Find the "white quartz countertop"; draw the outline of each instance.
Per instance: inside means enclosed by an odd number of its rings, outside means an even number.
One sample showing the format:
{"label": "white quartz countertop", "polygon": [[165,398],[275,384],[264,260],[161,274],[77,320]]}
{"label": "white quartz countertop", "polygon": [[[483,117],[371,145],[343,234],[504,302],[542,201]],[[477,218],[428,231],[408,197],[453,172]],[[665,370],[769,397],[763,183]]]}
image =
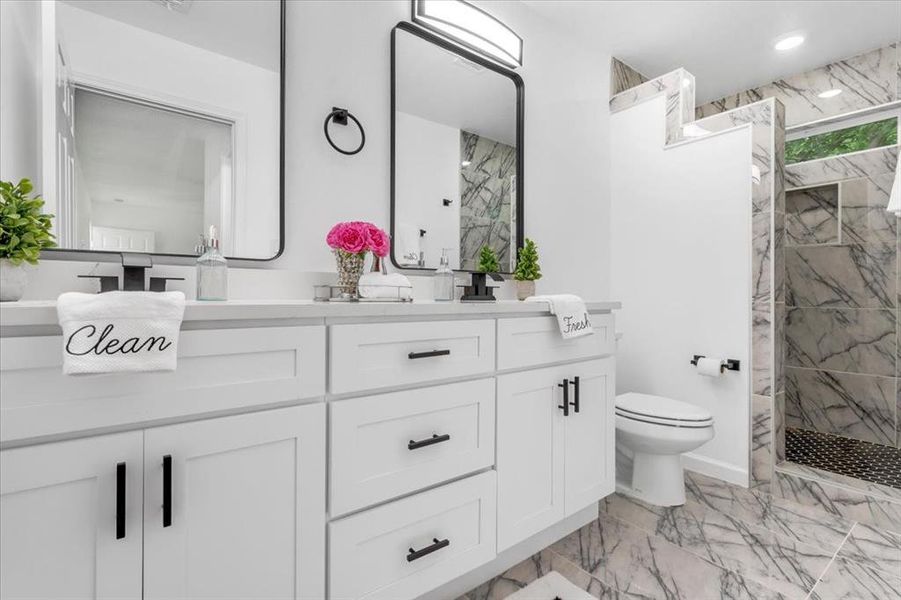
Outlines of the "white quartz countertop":
{"label": "white quartz countertop", "polygon": [[[452,316],[457,317],[497,315],[545,315],[550,314],[546,303],[530,303],[514,301],[499,301],[492,303],[473,303],[418,301],[409,303],[390,303],[368,302],[351,303],[329,302],[315,302],[311,300],[231,300],[222,302],[187,301],[184,321],[229,321],[275,319],[306,319]],[[21,301],[0,304],[0,326],[13,327],[57,324],[56,300],[40,301]],[[619,302],[586,302],[589,312],[608,312],[622,307]]]}

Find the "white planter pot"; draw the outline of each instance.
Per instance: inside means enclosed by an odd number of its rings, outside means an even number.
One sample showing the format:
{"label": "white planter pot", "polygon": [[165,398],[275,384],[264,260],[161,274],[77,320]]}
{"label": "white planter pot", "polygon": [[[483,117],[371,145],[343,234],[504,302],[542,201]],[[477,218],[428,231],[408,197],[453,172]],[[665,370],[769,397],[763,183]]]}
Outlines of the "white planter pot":
{"label": "white planter pot", "polygon": [[24,263],[19,265],[14,265],[7,259],[0,259],[0,301],[15,301],[20,300],[24,293],[26,287],[28,276]]}
{"label": "white planter pot", "polygon": [[528,297],[535,295],[535,281],[523,281],[517,280],[516,282],[517,296],[520,301],[524,300]]}

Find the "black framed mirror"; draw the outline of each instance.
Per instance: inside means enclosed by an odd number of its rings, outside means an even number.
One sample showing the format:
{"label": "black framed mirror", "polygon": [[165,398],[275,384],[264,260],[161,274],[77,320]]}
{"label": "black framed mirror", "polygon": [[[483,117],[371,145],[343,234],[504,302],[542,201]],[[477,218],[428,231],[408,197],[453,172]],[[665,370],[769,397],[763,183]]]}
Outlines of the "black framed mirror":
{"label": "black framed mirror", "polygon": [[476,271],[483,247],[489,247],[499,261],[501,273],[512,273],[524,236],[523,128],[524,120],[524,85],[521,77],[513,71],[412,24],[401,21],[391,32],[391,260],[398,269],[436,269],[444,249],[452,269],[460,271]]}
{"label": "black framed mirror", "polygon": [[49,212],[56,215],[53,226],[58,245],[47,257],[86,260],[85,254],[141,252],[160,257],[196,257],[202,237],[215,225],[221,249],[228,258],[246,261],[270,261],[280,256],[284,248],[284,151],[286,0],[205,0],[201,2],[70,0],[55,0],[53,32],[56,41],[55,106],[41,116],[51,135],[43,136],[44,156],[55,157],[38,184]]}

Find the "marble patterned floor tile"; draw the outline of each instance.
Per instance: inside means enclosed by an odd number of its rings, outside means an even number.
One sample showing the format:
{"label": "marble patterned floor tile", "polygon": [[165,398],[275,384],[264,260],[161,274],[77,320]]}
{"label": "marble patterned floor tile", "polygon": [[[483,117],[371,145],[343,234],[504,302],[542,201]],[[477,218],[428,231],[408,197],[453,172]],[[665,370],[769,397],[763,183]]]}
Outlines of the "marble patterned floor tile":
{"label": "marble patterned floor tile", "polygon": [[778,465],[774,473],[773,486],[774,493],[790,501],[819,508],[832,514],[895,532],[901,533],[901,503],[882,498],[842,485],[785,472]]}
{"label": "marble patterned floor tile", "polygon": [[728,515],[691,503],[675,507],[658,507],[616,494],[607,498],[602,509],[607,515],[640,528],[651,534],[679,546],[724,569],[739,573],[747,579],[756,581],[782,593],[788,597],[804,597],[813,586],[832,558],[836,549],[823,549],[817,546],[802,544]]}
{"label": "marble patterned floor tile", "polygon": [[750,524],[755,524],[781,536],[790,538],[801,543],[815,546],[827,552],[836,552],[855,523],[838,515],[828,513],[816,507],[802,505],[770,495],[739,487],[717,479],[686,470],[686,494],[688,501],[731,516]]}
{"label": "marble patterned floor tile", "polygon": [[786,206],[785,210],[786,244],[793,245],[829,244],[839,243],[839,196],[837,184],[826,185],[786,192],[785,202]]}
{"label": "marble patterned floor tile", "polygon": [[790,306],[852,308],[894,308],[897,298],[897,260],[895,244],[874,244],[860,245],[785,247],[785,267],[786,303]]}
{"label": "marble patterned floor tile", "polygon": [[883,571],[891,575],[901,578],[901,535],[857,522],[836,556],[857,562],[873,569]]}
{"label": "marble patterned floor tile", "polygon": [[894,377],[896,358],[896,315],[893,309],[844,309],[791,307],[787,309],[785,328],[786,341],[785,352],[785,365],[792,366]]}
{"label": "marble patterned floor tile", "polygon": [[837,557],[830,565],[817,584],[812,593],[817,595],[821,600],[901,600],[901,577],[894,577],[882,571],[870,568],[855,561]]}
{"label": "marble patterned floor tile", "polygon": [[553,545],[551,549],[608,585],[620,591],[648,593],[653,597],[669,600],[732,599],[758,600],[784,598],[781,594],[735,572],[724,569],[702,559],[696,555],[634,526],[602,514],[596,520]]}
{"label": "marble patterned floor tile", "polygon": [[895,378],[792,367],[786,367],[785,423],[787,427],[794,427],[843,436],[880,444],[892,444],[895,439],[895,419],[896,403]]}

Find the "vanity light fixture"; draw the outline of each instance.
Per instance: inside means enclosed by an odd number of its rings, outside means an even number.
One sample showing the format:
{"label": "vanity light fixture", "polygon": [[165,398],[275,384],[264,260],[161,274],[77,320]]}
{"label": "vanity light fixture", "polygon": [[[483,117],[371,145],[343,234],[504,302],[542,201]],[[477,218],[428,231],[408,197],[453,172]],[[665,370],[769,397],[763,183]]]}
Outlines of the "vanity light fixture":
{"label": "vanity light fixture", "polygon": [[827,99],[835,97],[841,94],[844,90],[837,88],[824,91],[818,94],[818,98]]}
{"label": "vanity light fixture", "polygon": [[451,39],[455,42],[510,67],[515,68],[522,65],[523,40],[507,26],[489,13],[463,0],[412,0],[412,21],[417,24]]}
{"label": "vanity light fixture", "polygon": [[783,37],[774,43],[774,48],[779,51],[786,51],[797,47],[804,43],[805,39],[802,35],[793,34]]}

